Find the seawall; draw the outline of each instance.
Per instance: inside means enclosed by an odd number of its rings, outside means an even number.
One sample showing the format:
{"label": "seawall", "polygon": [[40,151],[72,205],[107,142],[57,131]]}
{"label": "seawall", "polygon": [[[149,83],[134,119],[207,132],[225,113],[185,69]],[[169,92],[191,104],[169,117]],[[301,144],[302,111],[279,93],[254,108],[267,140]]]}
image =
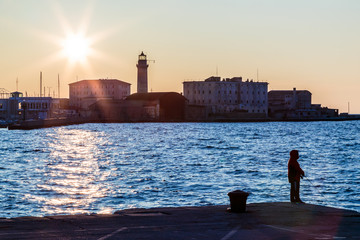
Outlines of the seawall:
{"label": "seawall", "polygon": [[308,204],[295,204],[284,202],[277,202],[273,203],[256,203],[248,204],[245,213],[231,213],[226,205],[214,206],[166,208],[140,209],[131,209],[118,211],[113,214],[71,215],[36,217],[22,217],[9,219],[5,218],[0,219],[0,239],[95,239],[99,240],[112,239],[214,239],[222,240],[239,239],[360,239],[360,213],[353,211]]}
{"label": "seawall", "polygon": [[[53,119],[24,121],[22,122],[11,124],[7,126],[9,130],[27,130],[43,128],[81,124],[88,123],[136,123],[132,121],[123,122],[125,121],[119,121],[115,119],[100,119],[78,118],[73,119]],[[229,119],[219,119],[212,121],[172,121],[175,122],[303,122],[326,121],[349,121],[360,120],[360,117],[354,117],[350,118],[346,117],[338,117],[334,118],[319,118],[289,119]],[[163,122],[165,121],[135,121],[138,122]],[[166,121],[167,122],[171,121]]]}

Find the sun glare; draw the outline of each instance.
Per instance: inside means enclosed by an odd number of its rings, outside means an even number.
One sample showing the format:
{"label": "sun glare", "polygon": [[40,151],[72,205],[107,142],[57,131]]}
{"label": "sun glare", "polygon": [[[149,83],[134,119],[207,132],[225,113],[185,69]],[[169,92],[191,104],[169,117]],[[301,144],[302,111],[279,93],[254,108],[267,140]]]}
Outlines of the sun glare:
{"label": "sun glare", "polygon": [[52,64],[57,61],[61,61],[65,64],[64,73],[65,76],[69,75],[73,75],[75,71],[86,70],[86,73],[90,75],[94,75],[92,65],[93,61],[100,59],[113,62],[115,60],[104,54],[95,47],[99,41],[109,37],[109,35],[118,30],[112,26],[108,29],[102,29],[101,32],[97,32],[92,29],[92,35],[88,34],[89,27],[92,13],[95,7],[91,4],[86,7],[79,23],[75,26],[66,18],[61,6],[56,0],[53,6],[55,16],[57,16],[62,31],[55,31],[62,35],[53,35],[47,32],[38,31],[36,35],[41,37],[43,40],[52,42],[57,48],[56,52],[41,60],[41,64],[48,65]]}
{"label": "sun glare", "polygon": [[89,55],[90,51],[90,45],[89,40],[85,37],[79,34],[73,34],[67,36],[63,43],[63,52],[66,57],[72,62],[84,62]]}

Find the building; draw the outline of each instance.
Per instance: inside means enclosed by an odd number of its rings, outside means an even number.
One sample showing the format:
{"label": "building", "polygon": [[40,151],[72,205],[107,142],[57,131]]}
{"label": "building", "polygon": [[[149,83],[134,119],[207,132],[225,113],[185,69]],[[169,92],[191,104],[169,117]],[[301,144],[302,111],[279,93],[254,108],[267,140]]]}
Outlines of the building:
{"label": "building", "polygon": [[11,93],[5,89],[4,88],[0,88],[0,120],[4,120],[8,119],[8,100],[11,96]]}
{"label": "building", "polygon": [[311,108],[311,99],[312,95],[309,91],[305,90],[296,90],[296,88],[292,89],[294,90],[275,90],[269,91],[268,95],[269,109],[269,113],[273,113],[284,110],[285,109],[289,110],[302,109]]}
{"label": "building", "polygon": [[216,115],[236,113],[242,113],[243,118],[246,114],[253,114],[254,117],[266,117],[268,110],[268,97],[267,93],[268,83],[264,82],[242,81],[242,77],[238,77],[228,78],[221,80],[221,78],[212,76],[203,81],[187,81],[183,82],[183,94],[188,101],[188,105],[205,106],[209,115]]}
{"label": "building", "polygon": [[148,67],[146,55],[142,52],[140,53],[138,60],[138,64],[136,65],[138,70],[137,75],[137,93],[147,93],[148,91],[148,78],[147,69]]}
{"label": "building", "polygon": [[[150,93],[136,93],[131,95],[126,98],[126,102],[128,102],[129,106],[141,106],[141,118],[145,120],[156,121],[184,121],[185,105],[186,100],[185,97],[178,93],[174,92],[152,92]],[[131,115],[131,110],[129,112]]]}
{"label": "building", "polygon": [[78,114],[75,109],[69,107],[69,99],[65,98],[52,98],[51,107],[51,115],[50,113],[51,118],[71,118],[75,116],[78,116]]}
{"label": "building", "polygon": [[101,79],[97,80],[83,80],[69,84],[69,95],[70,107],[74,107],[78,109],[86,110],[92,104],[93,104],[99,100],[109,99],[118,100],[124,99],[130,95],[130,88],[131,84],[115,79]]}
{"label": "building", "polygon": [[124,100],[100,100],[89,107],[92,113],[92,118],[106,122],[128,122],[151,121],[183,121],[184,119],[185,104],[186,100],[181,94],[173,92],[154,92],[150,93],[136,93],[129,96]]}
{"label": "building", "polygon": [[49,118],[51,114],[52,98],[50,97],[23,97],[23,94],[20,92],[12,92],[9,98],[7,99],[4,98],[0,99],[0,119],[5,120],[11,122],[22,120],[26,120],[35,119],[33,120],[41,119],[45,119]]}
{"label": "building", "polygon": [[330,109],[326,107],[323,107],[319,104],[312,104],[312,94],[307,90],[298,90],[294,87],[293,90],[275,90],[269,91],[268,95],[269,109],[269,116],[276,119],[301,119],[334,117],[338,117],[338,109]]}

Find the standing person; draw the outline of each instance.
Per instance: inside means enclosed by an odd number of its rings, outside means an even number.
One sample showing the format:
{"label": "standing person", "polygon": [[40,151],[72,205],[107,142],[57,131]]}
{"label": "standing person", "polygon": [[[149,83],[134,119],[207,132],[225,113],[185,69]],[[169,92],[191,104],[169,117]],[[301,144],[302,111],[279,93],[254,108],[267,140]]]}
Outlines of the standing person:
{"label": "standing person", "polygon": [[291,202],[296,203],[303,203],[303,202],[300,198],[299,193],[300,195],[300,178],[303,178],[305,175],[304,171],[301,168],[297,160],[299,159],[299,155],[298,150],[292,150],[290,153],[290,158],[288,162],[288,178],[290,185],[291,183],[290,198]]}

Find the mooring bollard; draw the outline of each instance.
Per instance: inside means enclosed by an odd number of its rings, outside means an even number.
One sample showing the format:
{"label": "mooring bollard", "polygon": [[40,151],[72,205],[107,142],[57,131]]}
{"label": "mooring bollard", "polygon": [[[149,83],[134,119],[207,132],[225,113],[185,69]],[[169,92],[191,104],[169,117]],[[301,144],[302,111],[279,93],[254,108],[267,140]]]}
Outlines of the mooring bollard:
{"label": "mooring bollard", "polygon": [[230,199],[230,208],[231,212],[237,212],[235,213],[245,212],[246,210],[246,201],[249,194],[250,193],[239,190],[234,190],[236,191],[229,192],[228,195]]}

